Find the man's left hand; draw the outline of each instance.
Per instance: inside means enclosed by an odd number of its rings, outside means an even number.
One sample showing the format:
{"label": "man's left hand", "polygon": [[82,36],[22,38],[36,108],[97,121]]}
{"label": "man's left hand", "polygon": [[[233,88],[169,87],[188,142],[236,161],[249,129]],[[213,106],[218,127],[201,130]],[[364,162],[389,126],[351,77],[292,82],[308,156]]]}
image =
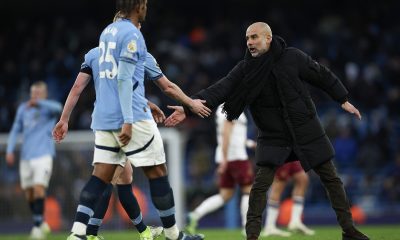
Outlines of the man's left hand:
{"label": "man's left hand", "polygon": [[361,119],[362,118],[360,113],[358,109],[353,106],[350,102],[347,101],[340,106],[346,111],[352,114],[355,114],[357,116],[360,121]]}

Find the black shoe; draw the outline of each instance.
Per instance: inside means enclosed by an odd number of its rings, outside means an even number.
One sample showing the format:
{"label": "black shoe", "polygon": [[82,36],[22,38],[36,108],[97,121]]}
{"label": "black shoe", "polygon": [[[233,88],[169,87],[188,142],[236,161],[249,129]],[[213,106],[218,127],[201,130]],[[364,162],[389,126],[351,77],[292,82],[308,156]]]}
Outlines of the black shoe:
{"label": "black shoe", "polygon": [[254,234],[250,234],[252,235],[247,236],[247,240],[258,240],[258,236]]}
{"label": "black shoe", "polygon": [[[178,236],[177,240],[203,240],[205,238],[204,235],[200,234],[189,235],[181,231]],[[170,240],[172,239],[166,238],[166,240]]]}
{"label": "black shoe", "polygon": [[370,238],[359,231],[353,226],[354,227],[352,227],[348,229],[343,230],[342,235],[342,240],[370,240]]}

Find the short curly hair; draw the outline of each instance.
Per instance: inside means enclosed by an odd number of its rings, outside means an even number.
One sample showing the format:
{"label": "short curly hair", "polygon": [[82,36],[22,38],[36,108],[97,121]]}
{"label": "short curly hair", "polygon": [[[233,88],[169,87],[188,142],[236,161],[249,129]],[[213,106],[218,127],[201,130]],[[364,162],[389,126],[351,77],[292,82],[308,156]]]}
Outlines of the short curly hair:
{"label": "short curly hair", "polygon": [[116,8],[117,12],[115,17],[118,18],[124,18],[128,16],[129,16],[130,12],[138,6],[142,5],[140,4],[145,4],[146,0],[116,0]]}

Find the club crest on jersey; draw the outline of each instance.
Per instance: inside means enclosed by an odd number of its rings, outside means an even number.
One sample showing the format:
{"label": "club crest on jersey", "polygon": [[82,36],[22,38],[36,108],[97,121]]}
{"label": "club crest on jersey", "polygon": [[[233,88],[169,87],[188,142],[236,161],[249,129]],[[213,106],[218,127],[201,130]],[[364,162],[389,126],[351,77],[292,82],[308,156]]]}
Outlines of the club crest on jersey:
{"label": "club crest on jersey", "polygon": [[137,51],[137,44],[135,40],[133,40],[127,45],[127,49],[129,53],[130,52],[133,53]]}

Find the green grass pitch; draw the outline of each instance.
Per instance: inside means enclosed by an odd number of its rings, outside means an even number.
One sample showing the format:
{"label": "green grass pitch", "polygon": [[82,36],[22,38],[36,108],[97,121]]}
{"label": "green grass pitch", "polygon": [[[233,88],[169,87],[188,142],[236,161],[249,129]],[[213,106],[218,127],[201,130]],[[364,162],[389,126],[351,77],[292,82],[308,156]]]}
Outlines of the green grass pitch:
{"label": "green grass pitch", "polygon": [[[369,226],[361,226],[360,229],[368,235],[369,235],[372,240],[400,240],[400,225],[376,225],[372,226],[368,225]],[[260,239],[273,240],[285,239],[306,240],[341,240],[341,233],[338,226],[326,226],[322,227],[310,226],[317,231],[315,236],[306,236],[295,234],[291,238],[271,237],[266,238],[260,237]],[[241,240],[245,239],[241,234],[240,230],[210,229],[199,229],[199,232],[205,234],[207,240]],[[138,233],[133,231],[108,231],[102,233],[106,240],[132,240],[139,239]],[[10,235],[0,235],[0,240],[28,240],[28,234]],[[57,234],[52,234],[46,239],[51,240],[65,240],[67,236],[67,233],[55,233]],[[159,237],[160,240],[164,239],[163,237]]]}

